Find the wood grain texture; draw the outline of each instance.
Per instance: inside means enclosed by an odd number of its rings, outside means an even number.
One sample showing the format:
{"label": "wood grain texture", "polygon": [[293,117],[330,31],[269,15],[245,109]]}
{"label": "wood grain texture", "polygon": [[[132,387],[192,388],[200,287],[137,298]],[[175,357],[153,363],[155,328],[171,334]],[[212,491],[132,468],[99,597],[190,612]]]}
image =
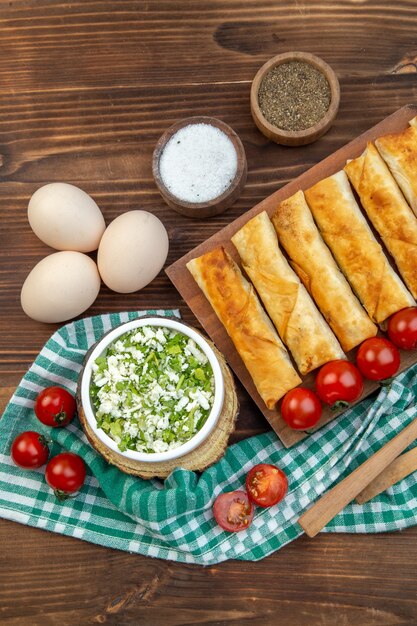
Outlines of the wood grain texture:
{"label": "wood grain texture", "polygon": [[[171,242],[168,264],[174,261],[281,186],[401,106],[417,100],[415,27],[417,10],[414,0],[321,0],[210,0],[111,2],[88,0],[1,0],[0,5],[0,371],[0,401],[3,407],[22,374],[56,326],[38,324],[25,317],[19,306],[19,291],[28,271],[44,254],[52,252],[31,233],[26,218],[27,201],[36,188],[47,182],[66,181],[80,186],[93,195],[103,210],[107,222],[126,210],[141,208],[153,211],[167,226]],[[417,622],[416,577],[417,529],[386,535],[321,535],[311,542],[303,538],[260,563],[228,562],[217,567],[203,568],[150,560],[0,520],[0,622],[6,626],[96,624],[155,626],[195,624],[235,625],[331,626],[335,624],[371,626],[409,625]],[[174,122],[189,115],[210,115],[228,122],[242,139],[248,160],[248,180],[240,199],[221,216],[196,222],[179,215],[164,205],[152,180],[151,156],[158,137]],[[254,128],[249,105],[250,82],[258,69],[271,56],[290,49],[305,50],[323,58],[335,69],[341,83],[341,104],[335,123],[324,137],[307,148],[285,148],[270,143]],[[195,324],[195,319],[167,278],[163,273],[142,292],[121,297],[104,288],[89,313],[178,305],[185,320]],[[234,441],[267,430],[268,426],[238,382],[241,410]]]}

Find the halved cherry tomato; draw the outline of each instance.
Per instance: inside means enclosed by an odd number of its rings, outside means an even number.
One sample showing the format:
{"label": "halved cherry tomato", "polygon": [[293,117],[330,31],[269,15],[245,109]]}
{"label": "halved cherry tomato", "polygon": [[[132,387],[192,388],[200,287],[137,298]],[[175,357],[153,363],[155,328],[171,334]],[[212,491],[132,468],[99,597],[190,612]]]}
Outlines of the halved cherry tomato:
{"label": "halved cherry tomato", "polygon": [[361,373],[355,365],[348,361],[342,360],[335,360],[324,365],[319,371],[315,382],[317,393],[320,399],[327,404],[334,405],[338,403],[348,404],[354,402],[361,396],[363,389],[363,381]]}
{"label": "halved cherry tomato", "polygon": [[14,440],[11,447],[11,456],[15,464],[20,467],[27,469],[33,469],[41,467],[48,460],[49,450],[46,439],[39,433],[34,431],[26,431],[19,434]]}
{"label": "halved cherry tomato", "polygon": [[417,346],[417,307],[411,307],[402,310],[393,315],[388,322],[388,334],[391,341],[398,347],[405,350],[414,350]]}
{"label": "halved cherry tomato", "polygon": [[76,409],[76,405],[74,397],[66,390],[58,386],[54,386],[45,389],[39,393],[36,399],[34,409],[37,418],[45,425],[53,427],[59,427],[67,425],[73,419]]}
{"label": "halved cherry tomato", "polygon": [[69,497],[73,493],[78,491],[83,484],[86,476],[86,470],[85,465],[81,457],[73,453],[66,452],[57,455],[50,460],[46,467],[45,476],[48,485],[53,489],[56,496],[59,500],[64,500]]}
{"label": "halved cherry tomato", "polygon": [[320,419],[322,412],[322,405],[317,395],[309,389],[300,387],[291,390],[285,395],[281,405],[281,413],[284,420],[291,428],[303,430],[311,428],[317,424]]}
{"label": "halved cherry tomato", "polygon": [[268,464],[258,464],[249,471],[246,478],[246,487],[249,498],[256,504],[264,508],[272,506],[276,504],[283,499],[288,489],[288,483],[287,478],[283,471],[274,465]]}
{"label": "halved cherry tomato", "polygon": [[358,367],[362,374],[367,378],[373,380],[381,380],[390,378],[396,374],[400,365],[400,355],[396,346],[385,338],[379,337],[375,337],[365,340],[359,347],[356,358]]}
{"label": "halved cherry tomato", "polygon": [[233,491],[220,494],[216,499],[213,506],[213,510],[214,516],[218,524],[225,530],[231,532],[237,532],[245,529],[249,527],[252,521],[254,513],[254,508],[252,503],[249,499],[245,491]]}

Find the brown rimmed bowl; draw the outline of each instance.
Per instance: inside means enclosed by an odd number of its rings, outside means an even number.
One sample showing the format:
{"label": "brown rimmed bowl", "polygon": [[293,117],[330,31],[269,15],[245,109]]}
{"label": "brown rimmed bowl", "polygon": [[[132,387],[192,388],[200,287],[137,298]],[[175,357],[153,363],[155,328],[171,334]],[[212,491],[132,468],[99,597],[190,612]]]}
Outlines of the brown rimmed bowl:
{"label": "brown rimmed bowl", "polygon": [[[338,79],[334,71],[328,64],[318,57],[312,54],[303,52],[287,52],[273,57],[260,68],[252,82],[250,98],[251,112],[255,123],[259,130],[269,139],[279,144],[290,146],[298,146],[312,143],[326,133],[332,125],[338,111],[340,100],[340,88]],[[327,79],[330,87],[331,95],[330,105],[324,116],[314,125],[306,129],[298,131],[285,130],[273,125],[266,120],[259,106],[258,95],[260,86],[264,77],[272,68],[289,61],[299,61],[308,63],[323,73]]]}
{"label": "brown rimmed bowl", "polygon": [[[167,204],[176,211],[188,217],[197,218],[210,217],[221,213],[231,206],[240,196],[246,182],[247,172],[247,164],[245,151],[241,140],[232,128],[219,119],[207,116],[195,116],[181,120],[173,125],[161,136],[154,149],[152,166],[154,179],[160,193]],[[209,124],[218,128],[232,141],[237,154],[237,170],[234,178],[225,192],[219,196],[207,202],[193,203],[181,200],[172,194],[163,183],[160,173],[159,162],[166,144],[176,132],[186,126],[200,123]]]}

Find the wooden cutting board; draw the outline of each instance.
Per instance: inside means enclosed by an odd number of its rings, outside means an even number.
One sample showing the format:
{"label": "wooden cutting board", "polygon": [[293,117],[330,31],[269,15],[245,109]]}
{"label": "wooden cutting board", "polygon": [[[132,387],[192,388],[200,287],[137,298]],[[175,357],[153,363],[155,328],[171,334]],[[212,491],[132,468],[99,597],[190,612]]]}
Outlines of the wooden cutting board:
{"label": "wooden cutting board", "polygon": [[[271,216],[280,202],[292,195],[300,189],[304,191],[319,181],[333,174],[343,168],[347,160],[355,158],[363,152],[368,142],[388,133],[401,131],[406,128],[410,119],[417,115],[417,105],[407,105],[385,119],[268,197],[207,240],[193,249],[166,269],[166,273],[208,334],[225,357],[237,376],[285,446],[289,447],[307,436],[306,432],[292,430],[286,425],[281,416],[279,406],[273,410],[268,410],[258,393],[244,364],[218,318],[186,267],[188,261],[222,245],[240,265],[238,253],[231,242],[231,237],[250,219],[264,210]],[[401,372],[417,362],[417,351],[407,352],[401,351]],[[332,411],[329,406],[324,406],[322,418],[315,431],[344,411]],[[365,381],[364,392],[358,402],[377,389],[380,385],[373,381]],[[315,372],[303,377],[303,386],[313,387]],[[348,354],[349,360],[354,360],[356,349]]]}

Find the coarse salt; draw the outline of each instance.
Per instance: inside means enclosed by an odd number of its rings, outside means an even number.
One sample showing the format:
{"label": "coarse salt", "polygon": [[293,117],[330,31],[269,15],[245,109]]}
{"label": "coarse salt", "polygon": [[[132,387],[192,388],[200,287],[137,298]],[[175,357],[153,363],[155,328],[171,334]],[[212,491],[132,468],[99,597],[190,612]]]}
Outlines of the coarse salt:
{"label": "coarse salt", "polygon": [[232,142],[226,134],[218,128],[210,124],[204,123],[197,123],[188,125],[177,131],[167,143],[161,155],[159,163],[160,175],[163,183],[170,193],[180,200],[195,203],[203,203],[215,199],[224,193],[232,183],[237,171],[237,152]]}

